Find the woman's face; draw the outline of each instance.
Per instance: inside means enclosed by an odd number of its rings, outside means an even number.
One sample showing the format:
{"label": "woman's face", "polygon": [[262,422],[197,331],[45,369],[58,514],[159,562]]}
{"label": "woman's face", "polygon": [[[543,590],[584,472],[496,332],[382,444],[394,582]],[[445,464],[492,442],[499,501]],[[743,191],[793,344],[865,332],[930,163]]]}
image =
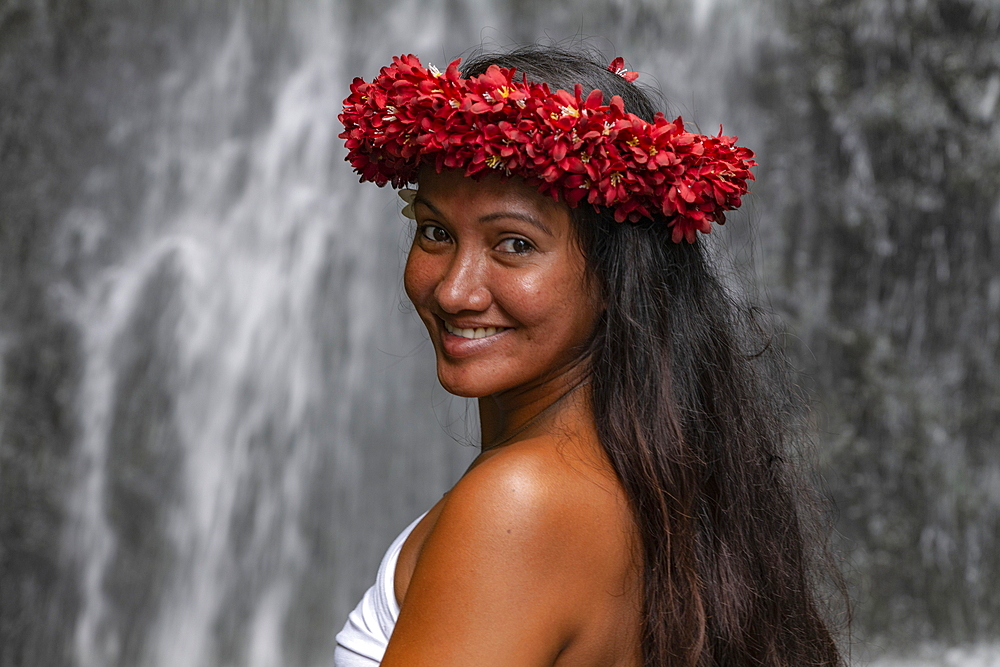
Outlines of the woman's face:
{"label": "woman's face", "polygon": [[503,182],[493,175],[477,182],[452,169],[439,174],[426,168],[420,173],[418,193],[414,205],[417,225],[404,276],[405,290],[428,330],[436,353],[438,378],[447,391],[464,397],[480,397],[541,384],[560,377],[576,365],[581,347],[588,341],[598,314],[598,302],[585,273],[584,258],[575,241],[568,206],[539,193],[515,177]]}

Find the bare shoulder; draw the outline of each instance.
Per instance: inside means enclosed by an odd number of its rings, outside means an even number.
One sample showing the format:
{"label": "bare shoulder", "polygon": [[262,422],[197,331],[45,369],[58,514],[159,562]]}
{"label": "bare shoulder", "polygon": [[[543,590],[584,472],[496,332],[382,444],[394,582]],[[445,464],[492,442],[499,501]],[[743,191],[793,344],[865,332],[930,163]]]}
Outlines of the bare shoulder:
{"label": "bare shoulder", "polygon": [[474,655],[476,664],[561,665],[567,652],[594,653],[593,660],[572,660],[570,664],[616,664],[597,654],[613,646],[607,637],[596,634],[613,632],[631,612],[635,591],[630,514],[612,473],[580,453],[574,442],[559,446],[560,440],[546,437],[521,442],[492,454],[473,467],[446,496],[421,546],[383,665],[464,664]]}
{"label": "bare shoulder", "polygon": [[532,538],[537,547],[553,542],[563,550],[576,546],[566,540],[578,535],[591,540],[598,529],[621,531],[630,520],[627,503],[611,468],[594,448],[554,435],[543,435],[497,451],[467,473],[449,493],[442,515],[459,522],[469,521],[481,529],[500,528],[513,534],[518,530],[523,538]]}

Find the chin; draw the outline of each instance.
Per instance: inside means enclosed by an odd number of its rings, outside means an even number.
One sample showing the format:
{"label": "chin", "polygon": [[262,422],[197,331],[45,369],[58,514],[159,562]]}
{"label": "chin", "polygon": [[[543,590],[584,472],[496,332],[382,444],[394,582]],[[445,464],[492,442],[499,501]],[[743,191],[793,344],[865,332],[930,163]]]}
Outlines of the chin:
{"label": "chin", "polygon": [[439,359],[437,366],[437,376],[440,384],[448,392],[454,395],[466,398],[479,398],[499,393],[516,386],[521,383],[515,378],[505,377],[505,373],[489,364],[462,364],[456,365]]}
{"label": "chin", "polygon": [[444,373],[438,372],[438,378],[439,382],[444,389],[449,393],[460,397],[469,398],[478,398],[490,395],[502,390],[502,388],[497,388],[494,383],[475,378],[458,378],[454,377],[449,373]]}

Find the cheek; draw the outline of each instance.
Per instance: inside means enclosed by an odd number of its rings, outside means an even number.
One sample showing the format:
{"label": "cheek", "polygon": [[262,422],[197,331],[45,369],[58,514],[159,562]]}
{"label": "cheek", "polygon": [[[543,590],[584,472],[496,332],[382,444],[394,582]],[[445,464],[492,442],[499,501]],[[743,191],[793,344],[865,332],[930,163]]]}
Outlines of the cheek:
{"label": "cheek", "polygon": [[427,295],[433,291],[433,278],[430,265],[415,248],[410,249],[405,266],[403,279],[405,292],[414,306],[418,306],[426,300]]}
{"label": "cheek", "polygon": [[551,318],[553,309],[558,302],[553,293],[551,280],[543,274],[530,274],[513,277],[508,274],[499,276],[491,282],[497,287],[493,290],[499,306],[519,323],[529,327],[546,322]]}
{"label": "cheek", "polygon": [[540,327],[537,336],[554,341],[553,333],[564,332],[558,338],[571,337],[575,339],[581,335],[580,329],[587,329],[587,335],[595,320],[594,300],[587,289],[581,274],[564,266],[555,271],[525,277],[514,284],[509,292],[508,311],[524,325]]}

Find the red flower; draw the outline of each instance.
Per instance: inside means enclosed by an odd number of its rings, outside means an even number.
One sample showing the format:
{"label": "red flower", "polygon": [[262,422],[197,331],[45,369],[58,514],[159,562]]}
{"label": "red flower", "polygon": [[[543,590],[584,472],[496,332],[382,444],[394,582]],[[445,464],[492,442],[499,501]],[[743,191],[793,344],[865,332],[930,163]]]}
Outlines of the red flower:
{"label": "red flower", "polygon": [[626,71],[624,64],[624,59],[621,57],[616,57],[609,65],[607,69],[612,72],[621,76],[630,82],[634,81],[639,77],[638,72]]}
{"label": "red flower", "polygon": [[[751,150],[735,145],[736,137],[698,135],[686,132],[681,117],[669,122],[659,113],[651,124],[625,111],[621,97],[615,96],[605,105],[602,92],[594,89],[585,98],[578,83],[572,93],[516,79],[516,70],[492,66],[481,76],[463,80],[458,69],[459,59],[450,63],[445,72],[424,68],[414,55],[397,56],[371,83],[355,78],[340,117],[349,161],[362,180],[401,187],[415,181],[421,165],[434,165],[435,169],[459,168],[476,178],[495,170],[505,176],[518,175],[541,192],[574,207],[586,200],[591,206],[613,208],[617,222],[634,221],[660,214],[666,217],[674,240],[694,242],[696,230],[708,234],[712,222],[724,223],[726,211],[739,207],[755,162]],[[608,69],[632,82],[638,74],[624,70],[624,60],[616,58]]]}

